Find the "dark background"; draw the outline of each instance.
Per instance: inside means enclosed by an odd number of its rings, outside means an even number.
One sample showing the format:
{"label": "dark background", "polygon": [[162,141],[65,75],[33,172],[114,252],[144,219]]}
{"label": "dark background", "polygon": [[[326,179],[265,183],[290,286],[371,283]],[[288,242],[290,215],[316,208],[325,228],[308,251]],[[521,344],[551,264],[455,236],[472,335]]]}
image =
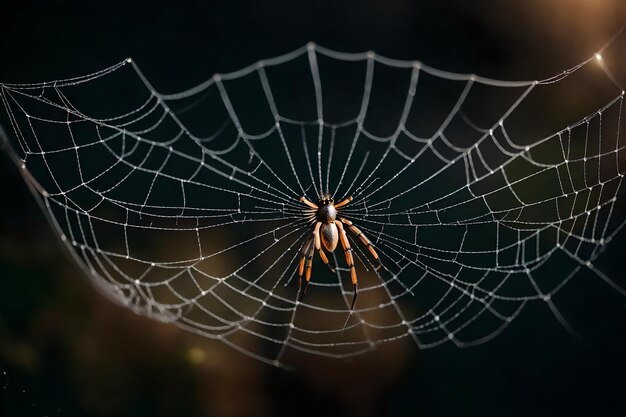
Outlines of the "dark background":
{"label": "dark background", "polygon": [[[94,290],[66,255],[14,166],[5,155],[0,161],[0,367],[0,408],[5,416],[116,416],[369,415],[484,416],[626,415],[626,306],[624,298],[602,285],[594,291],[572,292],[568,318],[583,336],[583,342],[572,339],[543,305],[529,306],[503,334],[486,344],[463,351],[448,345],[419,353],[413,345],[378,352],[346,364],[312,359],[312,365],[291,373],[269,367],[222,346],[139,316],[110,303]],[[532,79],[548,77],[591,56],[626,21],[626,6],[620,1],[383,1],[200,2],[108,2],[51,0],[44,2],[0,1],[0,82],[30,82],[57,79],[91,72],[132,56],[159,91],[166,93],[188,88],[219,72],[232,71],[257,60],[290,51],[312,40],[331,49],[350,51],[373,50],[390,57],[421,60],[432,66],[458,72],[471,72],[502,79]],[[626,245],[622,233],[604,254],[600,266],[619,283],[625,283],[621,257]],[[625,60],[623,47],[618,59]]]}

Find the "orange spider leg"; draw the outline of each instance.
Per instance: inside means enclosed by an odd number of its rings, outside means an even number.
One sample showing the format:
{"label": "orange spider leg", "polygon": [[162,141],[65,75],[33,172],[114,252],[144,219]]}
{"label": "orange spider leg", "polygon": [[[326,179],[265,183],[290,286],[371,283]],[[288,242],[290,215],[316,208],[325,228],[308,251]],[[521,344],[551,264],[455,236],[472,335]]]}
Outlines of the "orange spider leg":
{"label": "orange spider leg", "polygon": [[319,231],[322,224],[323,223],[319,221],[317,222],[316,223],[313,231],[313,235],[315,244],[315,247],[318,251],[321,248]]}
{"label": "orange spider leg", "polygon": [[299,201],[304,203],[310,207],[315,210],[318,210],[318,206],[312,202],[307,199],[303,196],[304,197],[301,197]]}
{"label": "orange spider leg", "polygon": [[357,295],[357,289],[358,281],[356,271],[353,260],[352,251],[343,225],[339,220],[334,222],[339,230],[339,236],[341,244],[344,250],[347,265],[350,269],[352,283],[354,292],[351,306],[351,310],[353,310],[356,301]]}
{"label": "orange spider leg", "polygon": [[340,221],[347,225],[350,230],[356,235],[367,248],[370,252],[374,258],[379,264],[375,269],[379,269],[382,265],[382,263],[370,240],[366,237],[362,231],[355,226],[353,224],[351,221],[343,218],[339,218]]}
{"label": "orange spider leg", "polygon": [[301,292],[302,286],[302,277],[304,273],[306,258],[307,260],[307,254],[312,251],[310,250],[312,246],[313,242],[312,243],[313,236],[311,235],[307,240],[303,246],[301,250],[301,255],[299,263],[298,272],[299,281],[298,282],[298,291]]}
{"label": "orange spider leg", "polygon": [[320,257],[322,260],[328,267],[332,273],[335,273],[335,269],[331,266],[327,257],[321,248],[318,250]]}
{"label": "orange spider leg", "polygon": [[349,203],[353,200],[353,197],[349,196],[351,197],[348,197],[342,201],[334,205],[334,208],[337,209],[343,206],[348,204]]}
{"label": "orange spider leg", "polygon": [[[304,287],[301,288],[299,300],[300,302],[305,295],[311,278],[312,268],[312,262],[314,251],[314,244],[310,240],[307,246],[308,252],[306,255],[305,281]],[[301,275],[299,281],[301,284]]]}

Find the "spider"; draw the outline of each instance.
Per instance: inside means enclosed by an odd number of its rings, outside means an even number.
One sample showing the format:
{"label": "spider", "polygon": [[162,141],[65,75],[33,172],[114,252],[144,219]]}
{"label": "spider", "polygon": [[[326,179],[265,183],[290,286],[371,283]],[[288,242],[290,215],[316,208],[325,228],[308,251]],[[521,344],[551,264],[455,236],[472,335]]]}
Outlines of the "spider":
{"label": "spider", "polygon": [[[340,241],[343,248],[347,265],[350,269],[351,278],[353,286],[353,297],[351,305],[353,311],[357,296],[357,287],[358,281],[351,248],[344,225],[360,239],[362,243],[366,246],[373,257],[378,262],[377,271],[382,265],[380,259],[371,242],[351,221],[338,216],[338,210],[354,200],[351,196],[336,204],[329,195],[325,195],[315,204],[305,197],[301,197],[299,201],[310,207],[311,218],[314,222],[313,231],[302,246],[298,270],[299,280],[299,302],[304,296],[311,278],[314,250],[317,250],[321,259],[330,269],[334,273],[334,269],[330,266],[329,261],[324,251],[333,252]],[[305,284],[302,289],[302,278],[305,274]]]}

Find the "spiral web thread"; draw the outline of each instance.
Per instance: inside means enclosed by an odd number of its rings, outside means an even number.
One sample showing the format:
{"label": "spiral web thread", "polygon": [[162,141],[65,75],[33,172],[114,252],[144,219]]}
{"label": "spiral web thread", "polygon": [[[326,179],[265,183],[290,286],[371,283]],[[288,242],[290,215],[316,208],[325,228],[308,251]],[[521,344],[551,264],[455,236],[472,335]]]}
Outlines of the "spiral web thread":
{"label": "spiral web thread", "polygon": [[[626,292],[593,263],[625,224],[612,218],[625,170],[619,163],[625,147],[620,142],[623,90],[598,109],[555,132],[525,143],[509,130],[509,119],[534,92],[560,83],[594,64],[594,57],[554,77],[538,81],[511,82],[437,70],[419,62],[394,60],[371,53],[341,53],[311,44],[283,56],[266,60],[232,73],[217,75],[190,90],[175,94],[160,94],[131,59],[87,76],[36,84],[1,84],[1,96],[18,145],[12,153],[28,181],[42,201],[59,236],[94,283],[114,300],[141,313],[223,342],[251,356],[276,365],[286,365],[290,350],[341,358],[356,355],[395,339],[410,338],[422,349],[448,342],[464,347],[485,342],[502,331],[530,301],[544,302],[566,329],[573,331],[554,303],[554,297],[582,269],[587,269],[623,296]],[[338,200],[351,195],[355,199],[339,213],[352,221],[372,240],[386,268],[378,270],[356,236],[349,234],[360,282],[359,300],[351,313],[352,289],[341,250],[331,255],[337,273],[332,274],[316,261],[309,291],[300,304],[294,279],[300,248],[313,229],[297,199],[304,195],[314,201],[326,191]],[[324,74],[319,59],[362,66],[358,112],[345,120],[330,122],[326,110]],[[392,133],[380,136],[368,128],[376,70],[394,68],[406,76],[403,100]],[[312,118],[288,118],[289,106],[282,106],[272,72],[296,61],[305,62],[314,104]],[[417,134],[410,128],[421,86],[434,80],[460,86],[430,135]],[[481,129],[469,114],[471,96],[480,87],[512,93],[512,99],[498,108],[491,124]],[[125,112],[106,106],[107,118],[82,110],[99,97],[89,88],[121,94],[115,86],[123,81],[135,88],[118,101]],[[211,120],[202,135],[184,118],[198,109]],[[241,102],[230,86],[243,79],[256,84],[257,102],[247,90]],[[243,120],[248,107],[265,114]]]}

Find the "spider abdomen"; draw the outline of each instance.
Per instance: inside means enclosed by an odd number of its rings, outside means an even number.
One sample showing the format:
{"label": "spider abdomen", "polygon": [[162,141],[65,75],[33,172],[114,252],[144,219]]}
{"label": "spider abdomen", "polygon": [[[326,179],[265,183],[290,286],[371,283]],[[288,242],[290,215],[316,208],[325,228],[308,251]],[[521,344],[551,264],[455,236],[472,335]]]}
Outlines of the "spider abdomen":
{"label": "spider abdomen", "polygon": [[320,236],[322,244],[327,251],[333,252],[337,246],[338,242],[338,233],[337,226],[333,223],[328,224],[322,224],[320,231]]}

